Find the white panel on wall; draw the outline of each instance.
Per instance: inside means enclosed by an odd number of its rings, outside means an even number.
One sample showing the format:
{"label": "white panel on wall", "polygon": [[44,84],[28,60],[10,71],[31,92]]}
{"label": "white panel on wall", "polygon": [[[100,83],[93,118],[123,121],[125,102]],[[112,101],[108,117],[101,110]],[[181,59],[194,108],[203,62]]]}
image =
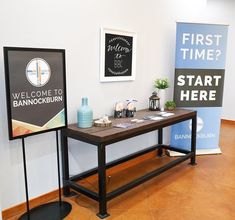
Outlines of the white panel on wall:
{"label": "white panel on wall", "polygon": [[[204,0],[194,0],[190,1],[182,0],[153,0],[143,1],[121,0],[89,0],[85,1],[81,0],[64,1],[52,0],[31,1],[27,0],[15,1],[2,1],[0,9],[0,49],[4,46],[39,47],[48,48],[61,48],[66,50],[68,109],[69,123],[76,122],[76,112],[83,96],[87,96],[94,113],[94,117],[100,117],[106,114],[112,114],[113,108],[116,101],[134,98],[138,100],[137,109],[146,108],[148,104],[148,98],[152,93],[154,80],[159,77],[169,77],[172,86],[168,91],[167,98],[172,98],[173,93],[175,45],[175,22],[180,20],[187,21],[219,23],[225,23],[230,24],[226,72],[224,105],[223,107],[224,117],[235,120],[235,113],[232,109],[231,103],[235,103],[234,97],[228,95],[233,93],[231,82],[235,80],[233,60],[235,56],[234,45],[233,41],[235,34],[233,26],[235,21],[233,13],[235,8],[234,3],[228,0],[221,4],[208,1],[207,7]],[[105,27],[137,33],[137,44],[136,81],[103,83],[99,83],[99,40],[101,27]],[[8,208],[24,201],[25,199],[21,144],[21,140],[9,141],[7,132],[3,56],[0,52],[0,143],[1,189],[2,193],[1,198],[2,209]],[[55,136],[54,132],[26,138],[26,146],[29,181],[29,191],[30,197],[35,197],[53,190],[57,187],[56,153]],[[96,151],[94,146],[70,140],[70,153],[71,157],[70,166],[72,173],[80,172],[92,167],[96,166]],[[109,161],[118,157],[143,148],[156,142],[157,138],[155,132],[113,145],[108,147],[107,157]]]}

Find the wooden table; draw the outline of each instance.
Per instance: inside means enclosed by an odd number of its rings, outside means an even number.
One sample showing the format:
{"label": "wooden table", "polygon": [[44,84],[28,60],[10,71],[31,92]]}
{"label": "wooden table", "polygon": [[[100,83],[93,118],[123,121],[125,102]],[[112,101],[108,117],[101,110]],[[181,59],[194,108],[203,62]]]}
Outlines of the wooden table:
{"label": "wooden table", "polygon": [[[144,116],[155,115],[156,112],[145,110],[138,111],[134,118],[127,118],[117,119],[111,118],[113,125],[112,127],[93,127],[84,129],[77,127],[77,124],[72,124],[62,130],[61,135],[62,160],[63,174],[63,192],[65,196],[69,196],[70,192],[70,188],[91,198],[99,202],[99,213],[96,215],[102,218],[109,216],[107,212],[107,202],[112,199],[125,192],[166,171],[167,170],[188,159],[190,159],[190,164],[195,165],[196,132],[197,120],[197,115],[196,111],[181,109],[177,109],[171,112],[175,114],[157,121],[147,120],[141,123],[136,123],[127,128],[118,128],[114,125],[121,123],[130,121],[135,118],[142,119]],[[166,149],[178,152],[185,154],[184,155],[170,162],[165,165],[150,172],[108,193],[106,191],[106,169],[127,161],[157,149],[160,156],[162,153],[162,149]],[[74,176],[70,177],[69,170],[68,142],[68,138],[72,138],[78,140],[91,144],[97,147],[98,157],[98,167],[89,170]],[[158,130],[158,144],[144,149],[131,154],[108,163],[106,163],[106,146],[117,142],[156,130]],[[192,120],[191,141],[191,150],[186,150],[163,144],[163,128],[187,120]],[[99,189],[98,193],[79,185],[76,181],[82,178],[85,178],[94,174],[98,172],[98,181]]]}

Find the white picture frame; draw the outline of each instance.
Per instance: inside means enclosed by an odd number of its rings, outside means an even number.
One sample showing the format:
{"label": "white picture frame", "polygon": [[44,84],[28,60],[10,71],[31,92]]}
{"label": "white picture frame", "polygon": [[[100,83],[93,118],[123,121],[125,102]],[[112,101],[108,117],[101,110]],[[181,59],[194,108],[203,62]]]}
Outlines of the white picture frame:
{"label": "white picture frame", "polygon": [[128,81],[135,80],[136,74],[136,37],[137,39],[136,33],[132,32],[116,30],[108,28],[101,28],[100,57],[100,82]]}

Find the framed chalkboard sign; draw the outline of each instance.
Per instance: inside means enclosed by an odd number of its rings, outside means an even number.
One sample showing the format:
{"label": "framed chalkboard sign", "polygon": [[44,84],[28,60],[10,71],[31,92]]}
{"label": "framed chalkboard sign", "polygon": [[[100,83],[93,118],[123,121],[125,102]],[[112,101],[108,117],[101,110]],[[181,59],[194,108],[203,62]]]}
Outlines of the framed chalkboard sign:
{"label": "framed chalkboard sign", "polygon": [[9,139],[21,138],[32,135],[62,128],[67,126],[66,88],[65,57],[65,50],[61,49],[24,48],[18,47],[4,47],[5,75],[8,116]]}
{"label": "framed chalkboard sign", "polygon": [[100,75],[100,81],[103,82],[118,81],[122,81],[135,80],[136,70],[135,66],[136,64],[136,33],[120,31],[106,28],[101,28],[101,52]]}

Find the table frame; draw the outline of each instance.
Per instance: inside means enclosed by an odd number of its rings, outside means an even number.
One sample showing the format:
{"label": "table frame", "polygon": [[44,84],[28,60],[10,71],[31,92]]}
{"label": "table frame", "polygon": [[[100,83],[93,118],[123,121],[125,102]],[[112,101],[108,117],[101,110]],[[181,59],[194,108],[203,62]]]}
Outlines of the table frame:
{"label": "table frame", "polygon": [[[105,139],[95,140],[85,135],[80,135],[76,131],[66,128],[61,131],[62,168],[63,170],[63,192],[65,196],[69,196],[71,192],[70,188],[95,200],[99,203],[99,211],[96,215],[102,219],[108,217],[109,215],[107,211],[107,202],[112,199],[156,176],[157,176],[171,168],[189,159],[191,165],[196,165],[196,141],[197,119],[197,115],[196,111],[192,111],[180,117],[173,118],[170,120],[164,120],[160,123],[156,122],[151,127],[137,130],[127,136],[115,136],[110,139]],[[108,193],[106,191],[106,169],[107,169],[127,161],[155,150],[158,150],[158,156],[162,155],[162,149],[165,149],[178,152],[184,154],[184,155],[170,162],[165,165],[150,172],[118,188]],[[68,138],[71,138],[97,146],[98,167],[86,171],[77,175],[70,177],[69,172]],[[158,144],[144,149],[123,157],[108,163],[106,163],[106,146],[111,144],[149,132],[153,131],[158,129]],[[163,128],[175,124],[182,122],[188,120],[192,120],[191,139],[191,150],[185,150],[163,144]],[[95,174],[98,173],[98,193],[88,189],[76,182],[77,181]]]}

